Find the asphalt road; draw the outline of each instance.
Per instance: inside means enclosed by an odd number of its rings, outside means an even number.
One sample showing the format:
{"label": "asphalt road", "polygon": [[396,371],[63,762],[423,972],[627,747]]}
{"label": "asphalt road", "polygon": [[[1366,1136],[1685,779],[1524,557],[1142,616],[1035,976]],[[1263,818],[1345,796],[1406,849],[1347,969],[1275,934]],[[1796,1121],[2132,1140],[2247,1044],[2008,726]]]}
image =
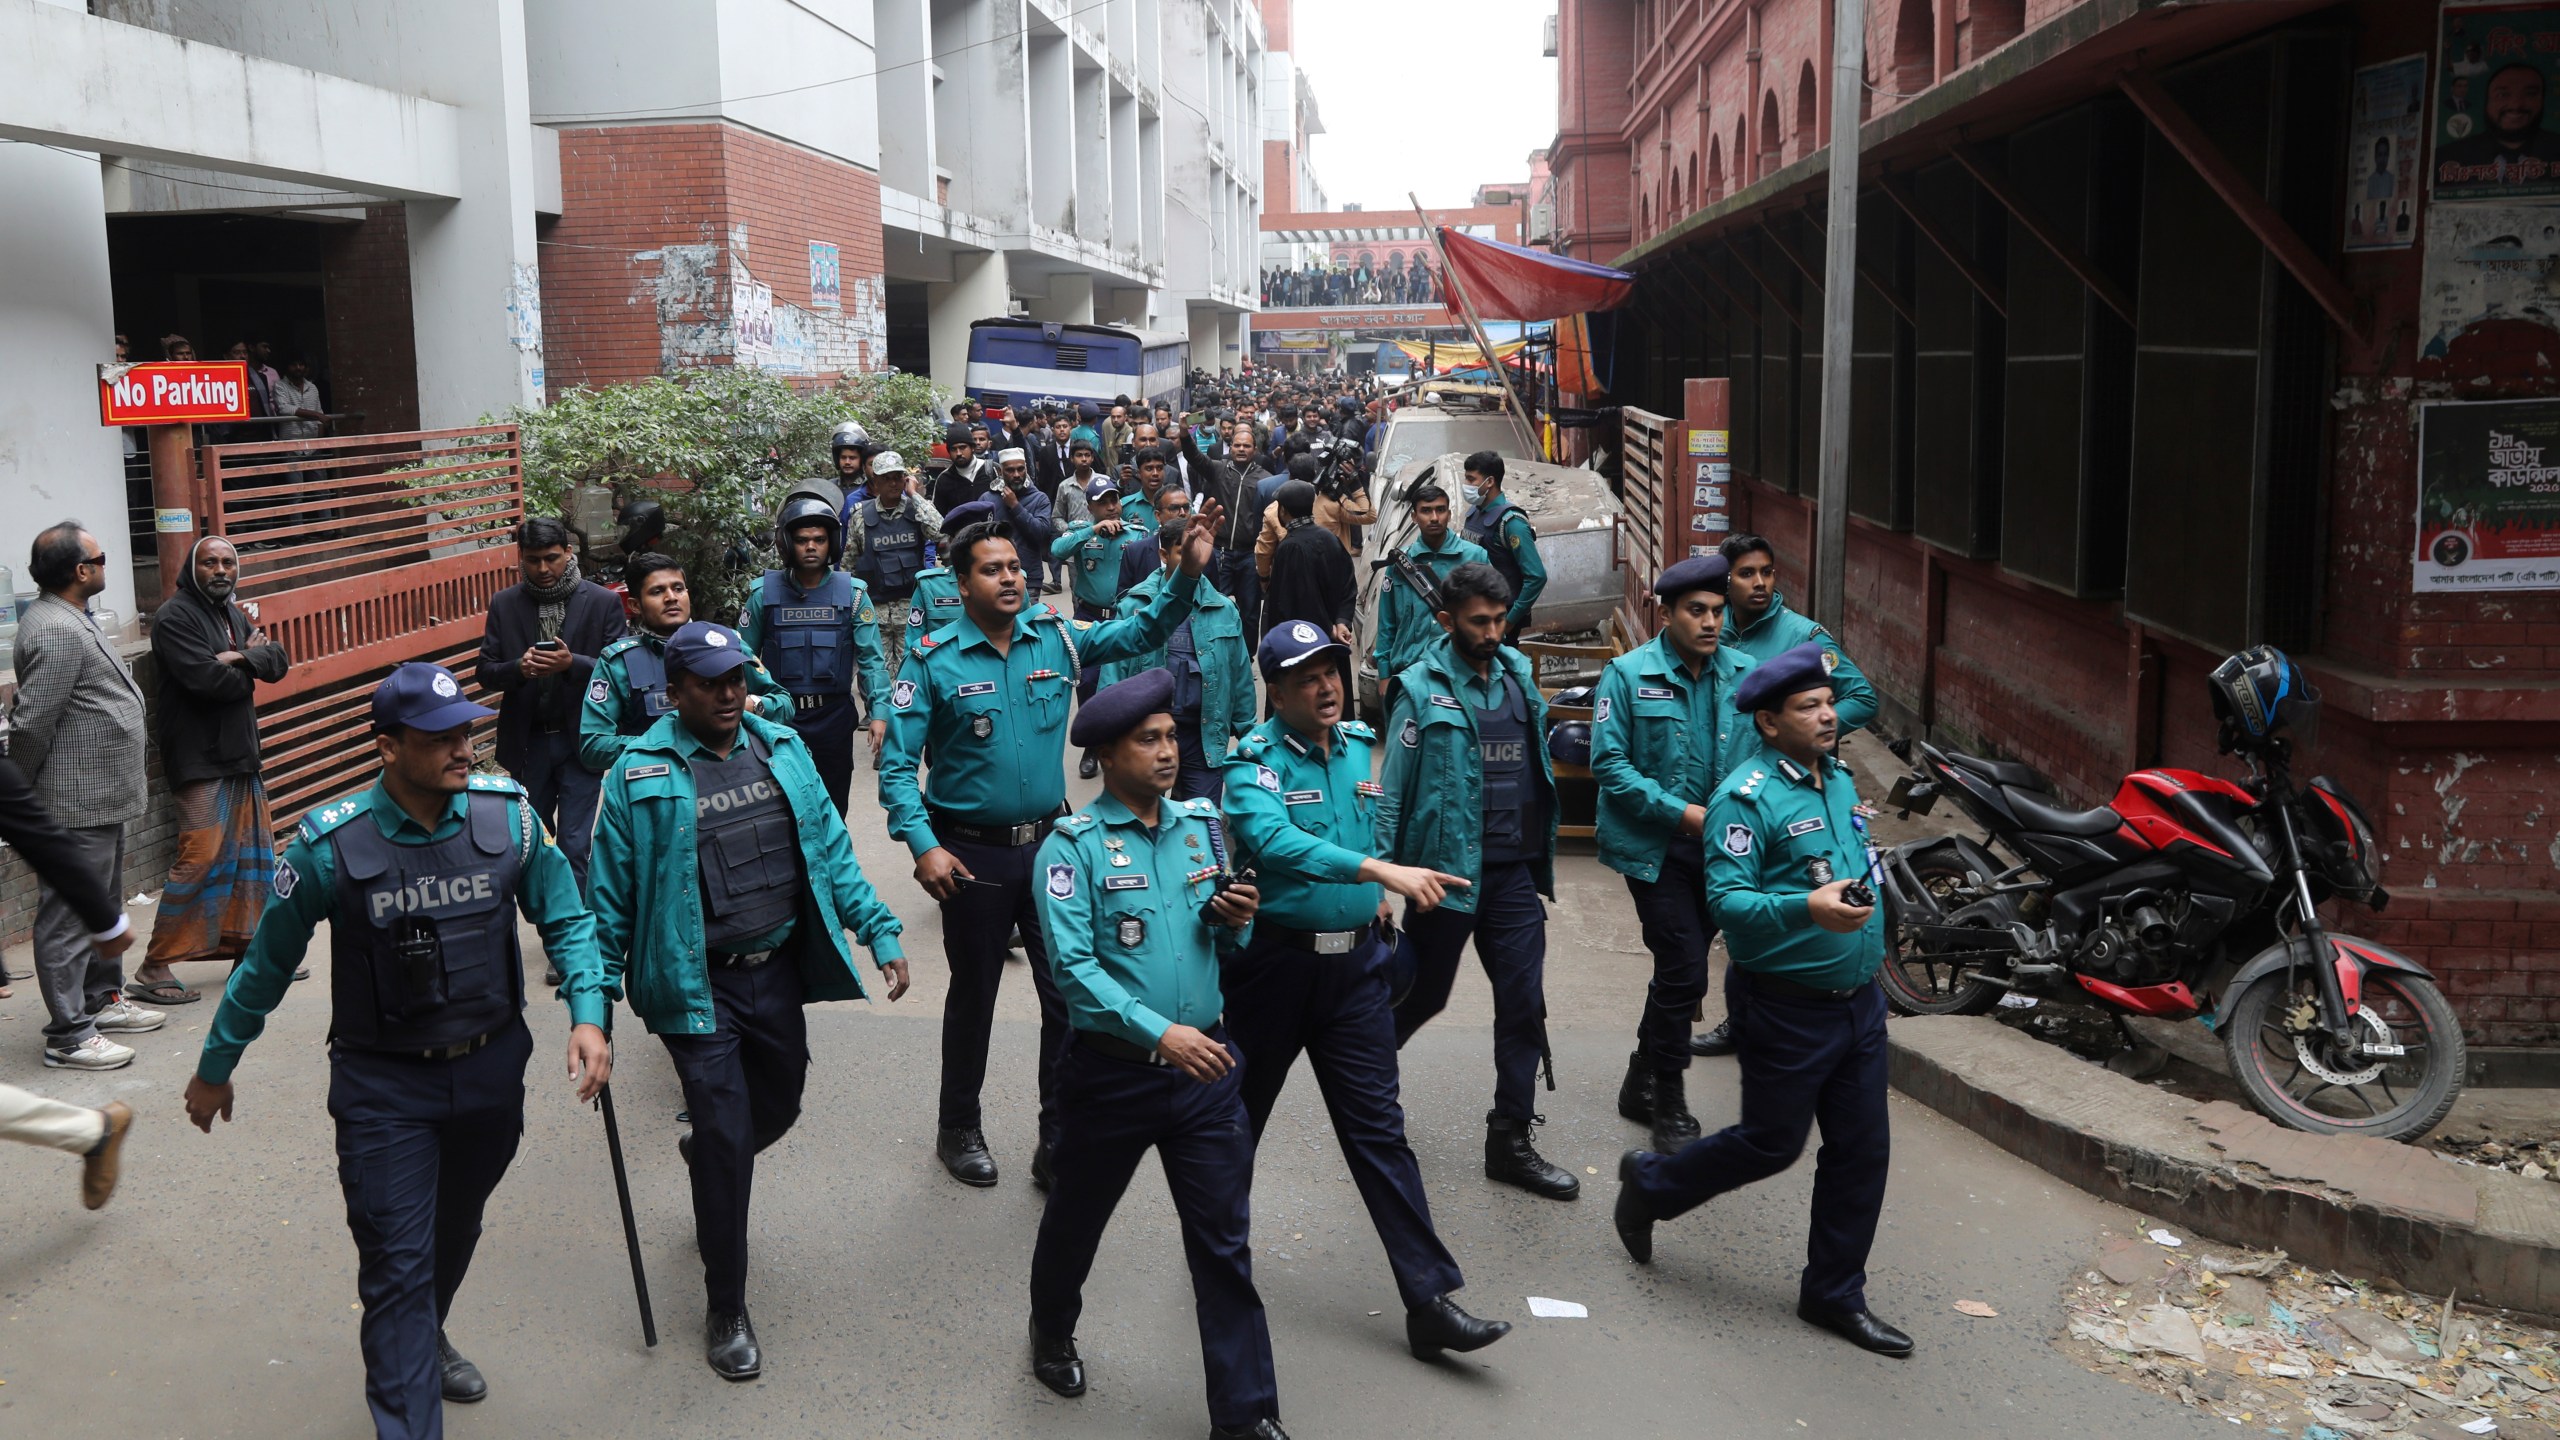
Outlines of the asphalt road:
{"label": "asphalt road", "polygon": [[[1258,1158],[1254,1226],[1257,1280],[1270,1312],[1284,1420],[1294,1435],[2159,1436],[2222,1434],[2206,1417],[2084,1371],[2056,1350],[2062,1287],[2131,1219],[1896,1096],[1893,1175],[1869,1288],[1873,1307],[1919,1340],[1908,1363],[1868,1357],[1792,1317],[1812,1163],[1659,1229],[1653,1266],[1631,1265],[1607,1223],[1617,1154],[1642,1137],[1613,1112],[1646,967],[1621,882],[1586,856],[1565,860],[1550,929],[1550,992],[1558,1078],[1538,1144],[1587,1183],[1579,1203],[1546,1202],[1483,1180],[1480,1143],[1491,1083],[1488,993],[1478,972],[1406,1051],[1405,1100],[1436,1217],[1470,1281],[1463,1302],[1520,1328],[1492,1349],[1428,1366],[1409,1358],[1384,1261],[1304,1073],[1284,1098]],[[1019,960],[1007,980],[988,1095],[990,1140],[1007,1175],[992,1192],[956,1186],[931,1157],[941,971],[937,917],[875,825],[857,849],[907,927],[920,984],[900,1004],[818,1006],[805,1117],[759,1164],[750,1301],[767,1357],[760,1382],[724,1385],[700,1361],[701,1284],[674,1135],[678,1088],[657,1044],[627,1035],[616,1085],[662,1340],[642,1348],[598,1117],[575,1104],[558,1069],[564,1016],[547,1002],[533,1011],[538,1042],[523,1150],[499,1191],[450,1332],[492,1385],[485,1404],[447,1409],[453,1436],[1199,1436],[1207,1427],[1187,1277],[1160,1173],[1145,1167],[1107,1236],[1080,1332],[1092,1393],[1063,1402],[1027,1375],[1025,1285],[1041,1198],[1025,1183],[1033,1133],[1035,1015]],[[86,1104],[122,1097],[141,1111],[116,1202],[94,1215],[77,1206],[75,1161],[32,1149],[0,1153],[0,1435],[355,1438],[371,1433],[362,1397],[354,1276],[325,1112],[326,965],[289,999],[240,1069],[238,1121],[207,1138],[186,1127],[177,1098],[214,1003],[179,1008],[128,1071],[88,1076],[41,1068],[33,984],[0,1006],[0,1078]],[[1738,1097],[1729,1060],[1692,1070],[1692,1105],[1710,1126],[1732,1118]],[[1580,1301],[1590,1319],[1532,1320],[1528,1295]],[[1999,1319],[1958,1316],[1957,1299],[1990,1301]]]}

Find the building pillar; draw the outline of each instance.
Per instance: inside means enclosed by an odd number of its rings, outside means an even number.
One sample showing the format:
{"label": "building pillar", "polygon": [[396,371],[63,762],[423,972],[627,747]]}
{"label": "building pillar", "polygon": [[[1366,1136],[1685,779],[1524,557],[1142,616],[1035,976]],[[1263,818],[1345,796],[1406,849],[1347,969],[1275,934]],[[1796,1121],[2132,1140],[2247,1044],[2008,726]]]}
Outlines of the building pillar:
{"label": "building pillar", "polygon": [[1221,367],[1221,329],[1218,312],[1212,305],[1192,304],[1186,308],[1191,366],[1214,376]]}
{"label": "building pillar", "polygon": [[[101,167],[96,155],[67,153],[36,144],[0,144],[0,292],[0,478],[0,555],[21,591],[35,588],[24,568],[35,533],[62,519],[76,519],[97,536],[109,557],[107,589],[96,603],[129,618],[137,613],[123,473],[121,431],[100,426],[96,364],[112,360],[115,325]],[[135,336],[136,357],[154,354],[154,336]]]}
{"label": "building pillar", "polygon": [[1245,318],[1239,311],[1220,311],[1218,315],[1219,351],[1216,360],[1209,368],[1215,371],[1240,370],[1244,356]]}
{"label": "building pillar", "polygon": [[1148,327],[1150,292],[1145,288],[1103,287],[1097,291],[1095,311],[1098,323],[1141,329]]}
{"label": "building pillar", "polygon": [[1096,312],[1094,278],[1088,272],[1052,275],[1048,280],[1045,297],[1023,292],[1026,309],[1031,318],[1053,323],[1093,324]]}
{"label": "building pillar", "polygon": [[931,376],[936,385],[957,396],[965,386],[970,326],[976,319],[1001,318],[1009,313],[1011,299],[1004,258],[993,252],[958,252],[951,255],[952,281],[926,284]]}

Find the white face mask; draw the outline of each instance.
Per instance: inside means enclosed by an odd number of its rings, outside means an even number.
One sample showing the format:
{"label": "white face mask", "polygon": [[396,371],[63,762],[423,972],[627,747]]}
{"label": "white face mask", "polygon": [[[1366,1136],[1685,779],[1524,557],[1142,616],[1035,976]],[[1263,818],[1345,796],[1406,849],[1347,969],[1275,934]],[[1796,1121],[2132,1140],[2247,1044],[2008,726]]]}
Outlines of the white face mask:
{"label": "white face mask", "polygon": [[1485,493],[1482,488],[1475,486],[1464,486],[1464,492],[1471,507],[1481,506],[1484,502]]}

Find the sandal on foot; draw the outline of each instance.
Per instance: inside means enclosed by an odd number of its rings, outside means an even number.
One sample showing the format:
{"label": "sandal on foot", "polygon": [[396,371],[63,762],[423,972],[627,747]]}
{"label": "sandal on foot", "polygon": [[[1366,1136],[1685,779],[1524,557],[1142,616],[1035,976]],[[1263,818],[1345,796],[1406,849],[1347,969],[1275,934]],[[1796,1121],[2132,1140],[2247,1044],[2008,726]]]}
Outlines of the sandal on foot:
{"label": "sandal on foot", "polygon": [[201,998],[201,993],[190,989],[174,977],[146,984],[138,979],[127,984],[124,991],[128,998],[157,1006],[172,1007],[195,1002]]}

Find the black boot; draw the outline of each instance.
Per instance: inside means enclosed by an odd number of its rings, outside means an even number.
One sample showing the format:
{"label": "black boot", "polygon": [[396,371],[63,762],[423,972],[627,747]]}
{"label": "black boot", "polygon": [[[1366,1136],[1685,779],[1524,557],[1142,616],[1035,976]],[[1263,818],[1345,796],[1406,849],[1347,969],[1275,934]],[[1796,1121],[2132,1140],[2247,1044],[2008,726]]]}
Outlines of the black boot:
{"label": "black boot", "polygon": [[1054,1182],[1050,1147],[1044,1139],[1037,1144],[1030,1165],[1030,1176],[1033,1187],[1044,1194],[1050,1190]]}
{"label": "black boot", "polygon": [[1652,1078],[1653,1113],[1650,1125],[1653,1151],[1664,1154],[1674,1154],[1701,1134],[1701,1126],[1685,1102],[1685,1071],[1670,1069],[1655,1072]]}
{"label": "black boot", "polygon": [[1487,1177],[1551,1199],[1572,1200],[1579,1194],[1580,1181],[1568,1171],[1542,1158],[1530,1142],[1529,1129],[1533,1122],[1512,1120],[1498,1115],[1488,1115],[1485,1169]]}
{"label": "black boot", "polygon": [[1087,1388],[1084,1371],[1072,1336],[1054,1338],[1044,1335],[1035,1321],[1030,1329],[1033,1374],[1042,1384],[1060,1396],[1071,1398],[1082,1396]]}
{"label": "black boot", "polygon": [[1212,1440],[1289,1440],[1275,1419],[1264,1418],[1243,1427],[1213,1426],[1211,1433]]}
{"label": "black boot", "polygon": [[992,1187],[998,1183],[998,1170],[988,1150],[981,1129],[972,1128],[948,1128],[938,1131],[936,1150],[937,1156],[952,1176],[963,1183],[978,1188]]}
{"label": "black boot", "polygon": [[477,1367],[454,1348],[440,1329],[439,1342],[442,1400],[454,1403],[476,1403],[486,1398],[487,1386]]}
{"label": "black boot", "polygon": [[1694,1036],[1689,1043],[1692,1055],[1711,1058],[1731,1055],[1736,1050],[1731,1021],[1729,1016],[1705,1034]]}
{"label": "black boot", "polygon": [[708,1313],[706,1325],[706,1357],[709,1364],[724,1380],[741,1381],[754,1379],[761,1373],[760,1347],[746,1312],[727,1313],[714,1310]]}
{"label": "black boot", "polygon": [[1618,1096],[1617,1107],[1622,1118],[1638,1124],[1651,1124],[1654,1108],[1654,1072],[1644,1053],[1640,1050],[1631,1055],[1627,1073]]}
{"label": "black boot", "polygon": [[1444,1294],[1420,1307],[1408,1309],[1408,1339],[1410,1349],[1417,1359],[1434,1360],[1444,1351],[1470,1352],[1489,1345],[1511,1332],[1510,1322],[1481,1319],[1470,1314],[1458,1305],[1452,1296]]}

